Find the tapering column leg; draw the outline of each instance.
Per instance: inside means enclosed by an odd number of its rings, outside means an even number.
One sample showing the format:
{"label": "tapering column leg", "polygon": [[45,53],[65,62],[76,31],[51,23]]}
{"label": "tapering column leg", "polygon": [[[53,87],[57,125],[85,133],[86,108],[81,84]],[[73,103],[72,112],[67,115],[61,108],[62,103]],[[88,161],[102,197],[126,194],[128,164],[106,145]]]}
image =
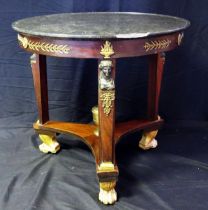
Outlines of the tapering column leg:
{"label": "tapering column leg", "polygon": [[114,203],[117,199],[117,194],[115,190],[116,183],[118,175],[118,169],[115,162],[115,146],[114,135],[115,113],[115,85],[114,81],[115,77],[115,66],[116,64],[115,59],[111,59],[107,60],[99,60],[98,77],[99,79],[98,84],[98,88],[99,92],[98,97],[99,122],[99,135],[100,139],[99,146],[99,164],[97,167],[97,172],[99,180],[100,186],[99,200],[105,204],[110,204]]}
{"label": "tapering column leg", "polygon": [[[159,104],[159,100],[161,85],[162,77],[164,68],[165,58],[165,54],[163,53],[160,53],[156,54],[150,55],[149,66],[149,71],[148,92],[148,105],[147,116],[149,120],[156,120],[159,118],[158,113]],[[139,147],[143,148],[141,149],[146,149],[155,148],[158,144],[156,139],[155,138],[157,134],[158,130],[152,131],[147,131],[144,131],[142,138],[139,143]]]}
{"label": "tapering column leg", "polygon": [[31,64],[35,91],[36,99],[38,110],[39,123],[42,124],[43,124],[49,120],[48,101],[48,96],[47,77],[46,57],[47,56],[37,54],[33,54],[31,57]]}
{"label": "tapering column leg", "polygon": [[[36,99],[38,110],[38,120],[36,123],[42,124],[46,123],[49,119],[48,100],[48,95],[47,78],[46,57],[47,56],[37,54],[33,54],[31,57],[31,64],[35,91]],[[55,153],[60,149],[60,145],[59,144],[56,140],[56,134],[54,133],[49,133],[45,134],[46,133],[38,135],[43,143],[39,146],[40,151],[44,152],[45,153],[52,152],[50,153]],[[39,134],[42,131],[38,131]]]}

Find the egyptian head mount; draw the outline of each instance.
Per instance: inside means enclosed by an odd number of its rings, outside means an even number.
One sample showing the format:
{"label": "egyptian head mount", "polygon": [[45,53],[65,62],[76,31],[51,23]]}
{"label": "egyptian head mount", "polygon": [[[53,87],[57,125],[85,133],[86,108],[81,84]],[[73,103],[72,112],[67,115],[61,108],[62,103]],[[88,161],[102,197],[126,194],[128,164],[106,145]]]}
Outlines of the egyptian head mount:
{"label": "egyptian head mount", "polygon": [[100,73],[99,77],[99,81],[100,89],[103,90],[113,90],[115,88],[114,79],[112,77],[112,69],[113,65],[111,60],[102,60],[99,65]]}

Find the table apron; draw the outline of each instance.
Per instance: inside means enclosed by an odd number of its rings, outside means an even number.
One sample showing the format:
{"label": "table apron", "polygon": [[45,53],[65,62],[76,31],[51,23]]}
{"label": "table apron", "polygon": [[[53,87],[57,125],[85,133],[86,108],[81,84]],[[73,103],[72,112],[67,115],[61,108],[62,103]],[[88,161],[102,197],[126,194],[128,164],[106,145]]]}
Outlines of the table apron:
{"label": "table apron", "polygon": [[130,39],[97,40],[63,39],[59,39],[50,37],[30,36],[26,34],[18,34],[18,38],[19,44],[22,48],[30,52],[50,56],[60,57],[83,58],[96,58],[100,59],[105,58],[112,58],[133,57],[151,54],[156,54],[156,53],[169,51],[174,49],[180,45],[183,37],[183,32],[181,31],[170,34],[151,37],[146,38]]}

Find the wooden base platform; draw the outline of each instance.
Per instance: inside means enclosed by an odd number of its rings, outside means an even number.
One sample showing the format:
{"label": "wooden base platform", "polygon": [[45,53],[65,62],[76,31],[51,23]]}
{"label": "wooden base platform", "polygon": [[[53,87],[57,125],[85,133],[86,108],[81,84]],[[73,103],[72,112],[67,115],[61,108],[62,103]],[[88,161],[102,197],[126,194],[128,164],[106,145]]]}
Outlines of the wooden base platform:
{"label": "wooden base platform", "polygon": [[[96,125],[92,124],[87,124],[73,123],[67,122],[53,121],[49,121],[43,124],[35,123],[34,124],[33,126],[37,133],[41,134],[45,134],[47,135],[51,133],[55,133],[72,134],[76,136],[81,138],[90,148],[95,156],[95,157],[98,162],[98,155],[95,153],[98,153],[99,136],[95,136],[94,132],[97,127]],[[125,122],[115,124],[115,129],[114,134],[115,144],[117,144],[120,139],[125,135],[141,130],[149,131],[154,130],[158,130],[161,126],[163,122],[162,118],[154,121],[144,120],[133,120]]]}

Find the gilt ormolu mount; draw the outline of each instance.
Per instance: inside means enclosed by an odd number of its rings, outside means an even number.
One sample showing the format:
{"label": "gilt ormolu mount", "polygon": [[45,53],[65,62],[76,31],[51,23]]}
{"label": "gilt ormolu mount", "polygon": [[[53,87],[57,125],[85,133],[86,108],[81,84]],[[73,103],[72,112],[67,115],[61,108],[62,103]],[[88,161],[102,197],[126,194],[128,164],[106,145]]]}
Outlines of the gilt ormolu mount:
{"label": "gilt ormolu mount", "polygon": [[[158,105],[164,62],[165,64],[165,52],[172,50],[179,46],[182,42],[184,30],[189,26],[189,22],[183,19],[174,17],[154,14],[130,13],[107,13],[73,13],[42,16],[24,19],[13,23],[13,27],[18,33],[18,40],[21,47],[26,50],[32,53],[31,62],[35,91],[38,108],[38,121],[34,123],[34,128],[38,134],[43,143],[39,147],[42,152],[49,153],[47,152],[55,153],[60,149],[60,145],[56,140],[56,133],[74,134],[81,137],[86,144],[90,147],[94,155],[96,163],[96,170],[98,175],[100,187],[99,200],[105,204],[113,204],[117,199],[117,194],[115,190],[116,183],[119,171],[116,163],[115,152],[115,145],[123,135],[133,131],[144,130],[143,136],[139,144],[140,148],[147,149],[157,147],[157,142],[155,139],[157,132],[163,121],[158,115]],[[74,58],[98,58],[98,110],[94,108],[93,113],[98,114],[94,118],[97,123],[95,125],[64,122],[49,121],[47,80],[46,67],[46,56],[52,56]],[[115,90],[116,58],[142,56],[146,54],[149,58],[148,106],[148,110],[146,119],[137,119],[121,123],[115,123],[115,109],[116,97]]]}

